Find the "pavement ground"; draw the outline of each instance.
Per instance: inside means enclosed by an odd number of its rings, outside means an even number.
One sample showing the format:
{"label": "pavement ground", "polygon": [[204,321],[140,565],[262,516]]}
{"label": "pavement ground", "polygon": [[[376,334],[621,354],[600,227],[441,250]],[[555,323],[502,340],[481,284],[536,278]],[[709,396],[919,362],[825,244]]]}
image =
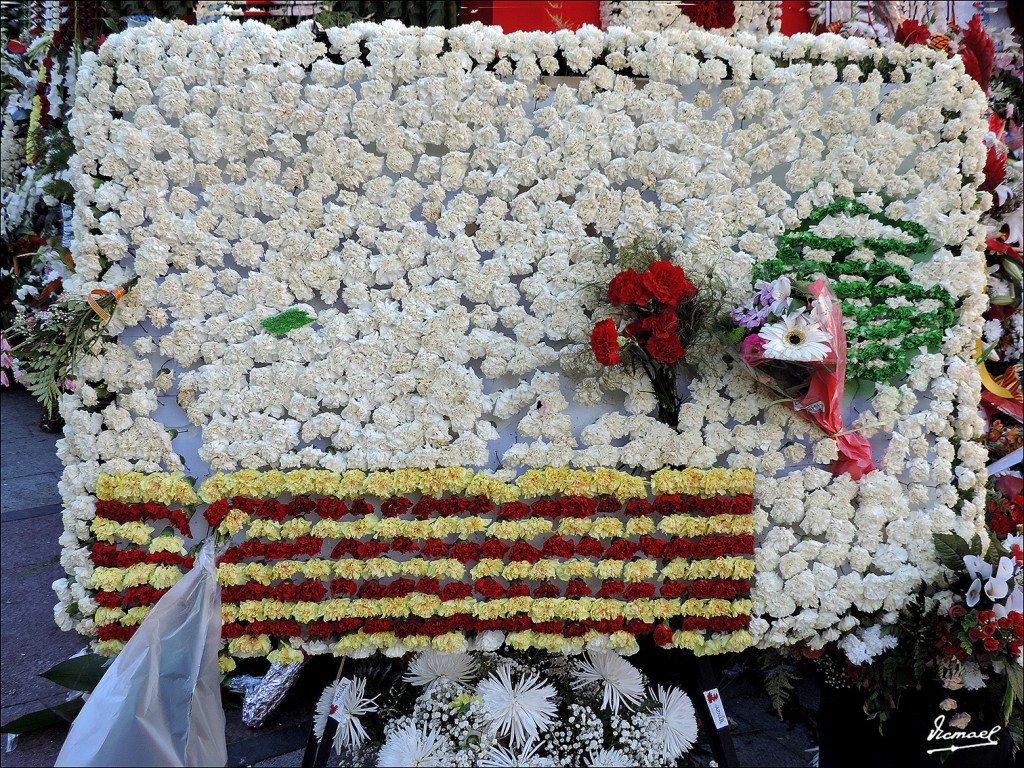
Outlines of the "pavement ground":
{"label": "pavement ground", "polygon": [[[33,710],[61,703],[67,691],[37,675],[82,649],[87,643],[74,633],[62,632],[53,621],[52,606],[57,601],[50,587],[53,581],[65,575],[60,567],[58,538],[62,531],[60,499],[57,486],[62,468],[54,449],[60,435],[43,433],[39,428],[40,410],[33,398],[21,389],[0,389],[0,642],[0,718],[4,723]],[[227,709],[228,766],[299,766],[317,695],[334,677],[329,660],[310,663],[295,689],[260,730],[243,726],[239,709]],[[741,765],[756,768],[774,766],[807,766],[811,744],[804,727],[781,722],[772,712],[766,695],[741,675],[722,679],[720,687],[727,713],[734,722],[733,737]],[[68,728],[60,726],[20,736],[10,753],[0,741],[0,766],[53,766]],[[816,697],[812,686],[803,686],[801,697]]]}

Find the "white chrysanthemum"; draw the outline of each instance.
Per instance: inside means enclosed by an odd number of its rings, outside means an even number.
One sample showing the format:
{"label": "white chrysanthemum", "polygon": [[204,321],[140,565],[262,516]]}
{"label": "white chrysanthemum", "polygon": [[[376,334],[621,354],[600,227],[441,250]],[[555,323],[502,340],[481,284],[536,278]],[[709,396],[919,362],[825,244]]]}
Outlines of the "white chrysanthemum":
{"label": "white chrysanthemum", "polygon": [[553,686],[541,682],[538,673],[524,675],[514,682],[510,665],[502,665],[495,673],[478,684],[476,692],[482,699],[483,709],[492,730],[502,736],[508,735],[513,746],[520,745],[539,738],[541,732],[553,722],[556,711],[554,699],[556,692]]}
{"label": "white chrysanthemum", "polygon": [[765,340],[764,351],[765,357],[782,360],[813,362],[823,360],[830,351],[828,334],[824,332],[819,324],[806,317],[800,312],[783,318],[780,322],[766,325],[758,333]]}
{"label": "white chrysanthemum", "polygon": [[530,741],[517,752],[498,744],[492,745],[490,749],[481,757],[479,765],[483,768],[546,768],[557,764],[550,758],[539,755],[540,744]]}
{"label": "white chrysanthemum", "polygon": [[658,727],[654,737],[661,742],[666,760],[673,761],[690,750],[697,737],[698,730],[694,707],[688,696],[682,691],[676,688],[664,688],[659,685],[653,693],[660,706],[653,712]]}
{"label": "white chrysanthemum", "polygon": [[618,750],[611,748],[606,748],[599,751],[593,755],[588,763],[589,768],[630,768],[635,764],[627,756]]}
{"label": "white chrysanthemum", "polygon": [[432,730],[421,730],[412,722],[388,736],[378,754],[377,764],[380,768],[403,767],[429,767],[447,765],[449,756],[443,748],[441,738]]}
{"label": "white chrysanthemum", "polygon": [[422,687],[429,687],[440,681],[445,680],[461,685],[467,685],[477,675],[478,669],[475,659],[467,653],[443,653],[432,651],[425,651],[415,655],[409,664],[408,669],[403,678],[408,683]]}
{"label": "white chrysanthemum", "polygon": [[376,699],[365,698],[366,678],[357,677],[353,678],[341,707],[339,717],[333,701],[341,681],[329,685],[322,694],[317,704],[314,720],[314,732],[318,740],[323,738],[328,720],[333,715],[337,721],[338,725],[333,741],[334,750],[340,755],[342,748],[354,749],[361,745],[366,738],[367,734],[359,718],[363,715],[377,711]]}
{"label": "white chrysanthemum", "polygon": [[643,697],[643,680],[640,672],[621,656],[613,652],[591,652],[573,665],[573,673],[572,688],[577,689],[593,683],[600,683],[603,687],[602,708],[617,713],[621,705],[631,708],[639,703]]}

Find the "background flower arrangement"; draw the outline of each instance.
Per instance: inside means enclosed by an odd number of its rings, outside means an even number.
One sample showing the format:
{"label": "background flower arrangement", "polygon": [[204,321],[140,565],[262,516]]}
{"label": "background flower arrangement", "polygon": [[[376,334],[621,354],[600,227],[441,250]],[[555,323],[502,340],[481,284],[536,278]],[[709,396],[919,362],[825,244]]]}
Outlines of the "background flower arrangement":
{"label": "background flower arrangement", "polygon": [[[625,659],[613,653],[593,653],[574,660],[549,655],[525,656],[483,652],[468,654],[440,654],[428,651],[413,656],[403,677],[381,685],[379,696],[367,697],[367,680],[353,676],[342,708],[376,713],[378,725],[346,711],[339,717],[333,743],[356,765],[557,766],[678,765],[697,741],[698,725],[692,703],[681,689],[650,686],[645,676]],[[337,685],[328,686],[318,706],[317,732],[323,737]]]}

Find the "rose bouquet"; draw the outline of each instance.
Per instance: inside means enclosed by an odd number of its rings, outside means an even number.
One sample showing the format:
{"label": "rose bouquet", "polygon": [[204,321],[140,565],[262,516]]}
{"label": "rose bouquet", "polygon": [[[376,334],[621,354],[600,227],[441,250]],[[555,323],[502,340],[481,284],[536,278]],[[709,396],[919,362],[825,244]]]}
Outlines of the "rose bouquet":
{"label": "rose bouquet", "polygon": [[620,264],[626,265],[624,256],[627,252],[642,270],[629,266],[614,276],[607,286],[606,297],[621,319],[609,318],[597,322],[590,335],[590,346],[598,362],[607,367],[619,365],[642,369],[651,382],[659,405],[659,420],[676,427],[681,399],[678,391],[679,369],[691,344],[708,314],[706,296],[701,296],[696,285],[687,278],[684,269],[663,258],[653,245],[638,243],[620,253]]}
{"label": "rose bouquet", "polygon": [[861,434],[845,431],[840,409],[845,383],[846,361],[846,342],[841,309],[826,281],[820,278],[808,287],[804,295],[799,295],[788,277],[782,276],[770,282],[757,280],[753,297],[731,311],[729,317],[734,325],[729,331],[730,349],[738,349],[736,355],[757,380],[780,395],[792,409],[836,440],[838,457],[831,466],[835,474],[849,473],[855,481],[874,469],[870,444]]}

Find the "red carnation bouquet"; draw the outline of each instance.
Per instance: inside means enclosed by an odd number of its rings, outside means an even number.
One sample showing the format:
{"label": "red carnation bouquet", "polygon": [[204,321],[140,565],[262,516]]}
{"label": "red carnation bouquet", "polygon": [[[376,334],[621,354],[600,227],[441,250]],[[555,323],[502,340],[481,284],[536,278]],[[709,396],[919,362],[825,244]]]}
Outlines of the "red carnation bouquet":
{"label": "red carnation bouquet", "polygon": [[[620,319],[608,318],[597,323],[590,335],[590,346],[598,362],[605,366],[624,364],[641,368],[651,381],[659,406],[658,419],[675,427],[681,402],[678,390],[679,369],[687,353],[688,348],[708,315],[706,305],[695,284],[688,279],[683,269],[665,258],[654,261],[648,259],[642,273],[631,267],[617,273],[607,286],[607,299],[618,311]],[[642,253],[645,246],[632,246]]]}

